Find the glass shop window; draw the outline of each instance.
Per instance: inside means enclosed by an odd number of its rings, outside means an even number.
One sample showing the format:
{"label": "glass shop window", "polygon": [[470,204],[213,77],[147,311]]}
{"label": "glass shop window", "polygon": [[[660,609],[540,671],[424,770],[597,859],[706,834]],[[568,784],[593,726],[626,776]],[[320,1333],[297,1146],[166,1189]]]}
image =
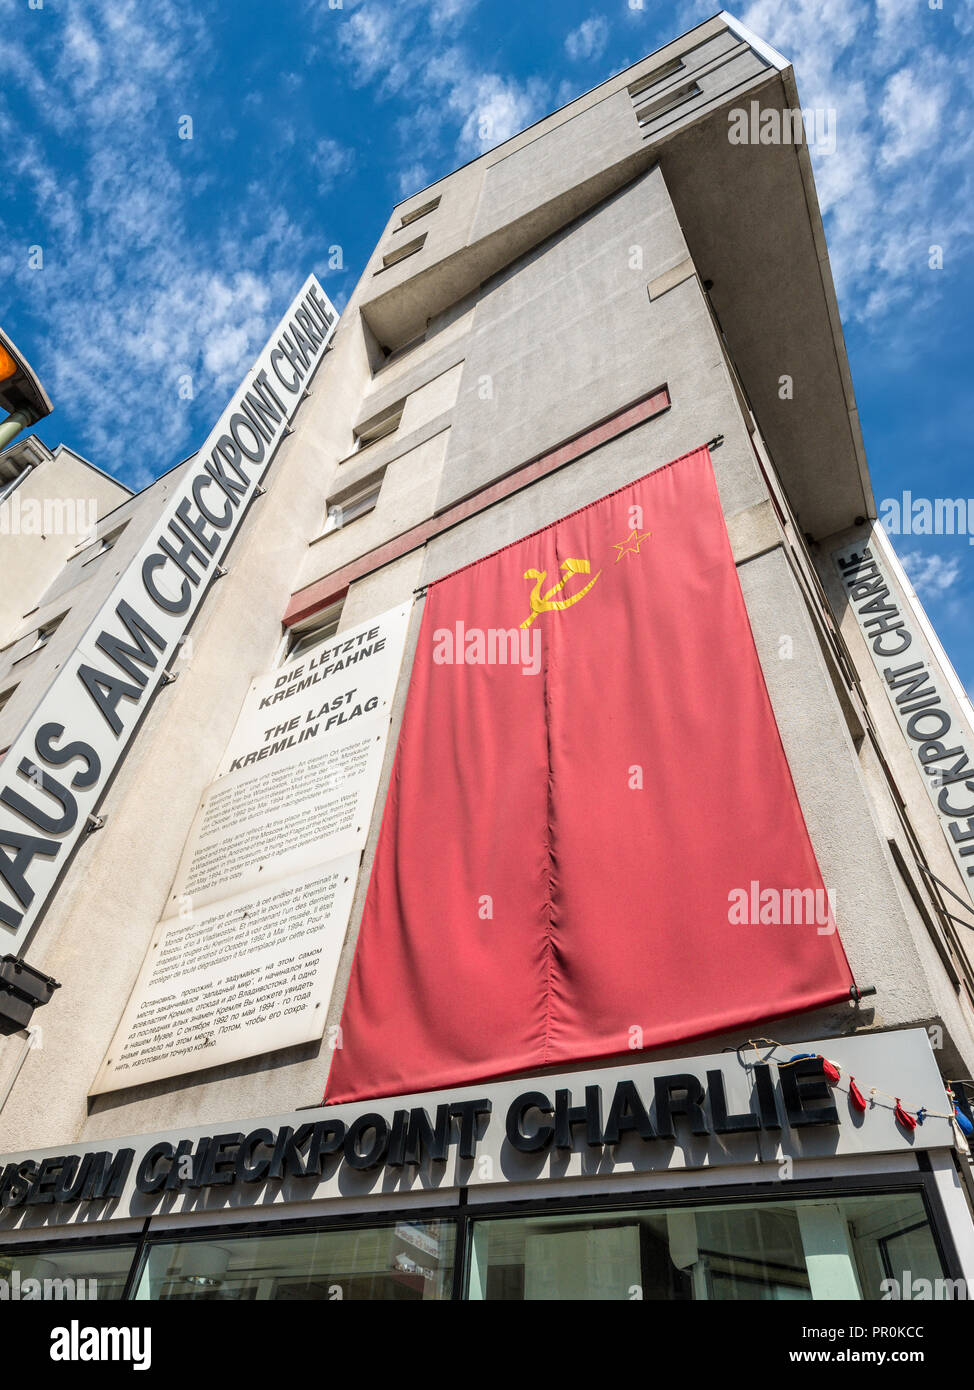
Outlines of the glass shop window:
{"label": "glass shop window", "polygon": [[451,1222],[402,1222],[393,1226],[320,1232],[282,1233],[153,1244],[149,1247],[135,1297],[156,1300],[210,1300],[437,1301],[451,1297],[456,1229]]}
{"label": "glass shop window", "polygon": [[0,1297],[46,1301],[108,1301],[121,1300],[136,1251],[135,1244],[112,1246],[92,1246],[79,1242],[69,1247],[45,1247],[31,1251],[10,1247],[0,1251],[0,1280],[6,1287],[0,1290]]}
{"label": "glass shop window", "polygon": [[588,1300],[709,1301],[878,1300],[892,1291],[883,1281],[912,1279],[945,1279],[921,1196],[913,1193],[641,1211],[479,1220],[473,1226],[466,1297],[477,1300]]}

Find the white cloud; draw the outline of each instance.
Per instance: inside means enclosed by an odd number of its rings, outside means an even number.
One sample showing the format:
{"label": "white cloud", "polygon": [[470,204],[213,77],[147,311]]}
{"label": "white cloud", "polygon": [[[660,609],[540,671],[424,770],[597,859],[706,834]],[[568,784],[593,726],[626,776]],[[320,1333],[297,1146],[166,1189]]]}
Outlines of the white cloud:
{"label": "white cloud", "polygon": [[371,0],[353,11],[342,23],[338,31],[337,45],[339,56],[345,60],[347,73],[353,87],[376,83],[381,93],[388,94],[396,93],[408,80],[410,68],[410,41],[415,21],[410,3],[394,5]]}
{"label": "white cloud", "polygon": [[[0,0],[0,15],[7,19],[0,111],[0,178],[27,203],[44,244],[44,272],[28,271],[24,238],[0,238],[0,316],[17,301],[51,330],[44,374],[56,400],[88,401],[92,373],[111,387],[113,410],[89,412],[85,439],[72,441],[106,467],[130,464],[134,436],[154,472],[186,446],[187,414],[175,391],[179,375],[190,373],[197,396],[227,393],[308,266],[331,239],[297,215],[274,180],[251,181],[242,198],[221,208],[220,231],[201,238],[193,206],[203,197],[222,198],[223,170],[175,137],[177,114],[194,114],[198,140],[229,138],[232,130],[208,131],[196,106],[217,63],[209,0],[190,8],[175,0],[67,0],[30,13],[21,0]],[[836,153],[811,151],[844,318],[866,320],[890,342],[943,291],[928,263],[930,245],[940,245],[949,272],[970,243],[974,122],[965,92],[974,64],[954,40],[973,24],[957,4],[937,13],[918,0],[751,0],[741,18],[794,62],[803,104],[837,112]],[[309,42],[299,55],[306,81],[312,62],[338,62],[377,104],[407,92],[389,113],[396,196],[405,196],[515,133],[577,93],[575,87],[518,76],[476,51],[461,27],[477,0],[344,0],[342,11],[308,0]],[[283,113],[262,123],[298,174],[311,163],[319,192],[349,173],[354,152],[334,139],[311,140]],[[595,12],[565,38],[565,51],[577,61],[597,61],[608,39],[608,23]],[[712,12],[709,0],[690,0],[668,26],[673,32]],[[251,119],[260,93],[239,92],[239,105]],[[40,113],[33,129],[20,114],[29,105]],[[57,140],[71,143],[72,163],[61,158]],[[293,86],[294,74],[281,70],[280,83]]]}
{"label": "white cloud", "polygon": [[454,25],[467,18],[476,6],[479,0],[432,0],[429,12],[430,22],[432,26],[441,28],[450,25]]}
{"label": "white cloud", "polygon": [[451,87],[447,99],[450,106],[463,120],[457,147],[460,156],[471,158],[498,145],[531,124],[541,113],[540,84],[533,83],[524,88],[496,74],[473,75]]}
{"label": "white cloud", "polygon": [[960,559],[956,557],[945,559],[937,554],[927,554],[917,551],[906,553],[901,557],[903,565],[917,594],[923,599],[940,599],[955,586],[961,575],[961,566]]}
{"label": "white cloud", "polygon": [[400,170],[398,178],[398,191],[400,198],[405,198],[421,190],[430,182],[430,176],[427,169],[423,164],[416,163],[407,166]]}
{"label": "white cloud", "polygon": [[[834,153],[810,147],[835,281],[844,320],[859,320],[883,335],[910,334],[909,321],[925,313],[943,290],[929,263],[931,245],[943,246],[945,267],[955,266],[971,241],[969,212],[974,162],[974,114],[969,96],[974,60],[956,40],[969,22],[959,5],[932,12],[925,0],[797,0],[785,7],[777,0],[753,0],[739,14],[744,23],[779,50],[793,64],[802,107],[835,112],[836,146]],[[712,13],[708,0],[693,0],[683,17],[692,23]]]}
{"label": "white cloud", "polygon": [[319,188],[323,191],[330,189],[339,177],[351,169],[354,161],[352,151],[330,137],[323,137],[316,141],[310,157],[319,182]]}
{"label": "white cloud", "polygon": [[584,21],[565,37],[565,51],[573,62],[598,59],[604,51],[608,40],[609,28],[607,20],[602,16],[592,16]]}
{"label": "white cloud", "polygon": [[941,129],[941,121],[947,90],[938,73],[931,71],[928,64],[920,72],[903,67],[886,81],[880,113],[886,132],[886,141],[882,153],[884,164],[895,164],[914,157],[934,144]]}
{"label": "white cloud", "polygon": [[478,71],[462,49],[454,47],[436,56],[427,66],[425,72],[426,81],[441,92],[443,101],[461,124],[455,150],[461,159],[471,159],[503,142],[529,125],[543,113],[545,101],[545,88],[538,80],[530,80],[524,85],[496,73]]}
{"label": "white cloud", "polygon": [[[30,352],[56,404],[66,402],[84,423],[80,437],[64,438],[94,461],[140,487],[187,452],[187,444],[201,431],[195,406],[180,398],[181,377],[191,379],[194,399],[208,401],[201,419],[214,420],[310,264],[323,249],[266,182],[222,208],[218,231],[201,236],[194,226],[194,205],[218,176],[210,161],[201,168],[193,146],[177,139],[178,92],[192,93],[214,59],[204,18],[168,0],[89,0],[83,5],[67,2],[50,64],[28,55],[17,31],[51,16],[21,18],[4,51],[8,78],[0,95],[0,180],[17,189],[32,241],[43,246],[43,270],[30,270],[24,240],[8,235],[0,243],[0,322],[13,304],[45,327],[42,350]],[[327,143],[310,154],[334,178],[350,154]],[[36,105],[40,118],[29,131],[13,104],[22,88]],[[73,172],[65,176],[61,144],[69,139]],[[196,139],[220,138],[197,123]]]}
{"label": "white cloud", "polygon": [[458,42],[444,48],[444,29],[459,31],[458,21],[474,8],[473,0],[369,0],[357,4],[338,32],[338,48],[353,85],[373,84],[380,99],[395,96],[408,87],[412,110],[397,121],[397,128],[413,160],[437,154],[442,161],[444,140],[452,139],[457,158],[466,161],[497,145],[536,120],[546,106],[546,86],[535,78],[524,82],[483,67],[474,55]]}

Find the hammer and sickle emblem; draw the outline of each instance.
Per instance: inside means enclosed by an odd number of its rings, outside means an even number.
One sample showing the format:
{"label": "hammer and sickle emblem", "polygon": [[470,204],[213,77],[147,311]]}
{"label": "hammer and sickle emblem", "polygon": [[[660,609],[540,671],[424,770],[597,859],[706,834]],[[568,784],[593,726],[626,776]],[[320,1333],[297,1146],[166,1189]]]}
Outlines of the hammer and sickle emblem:
{"label": "hammer and sickle emblem", "polygon": [[601,574],[601,570],[580,590],[567,599],[553,599],[553,595],[562,590],[573,574],[588,574],[591,566],[587,560],[568,558],[562,562],[560,567],[564,577],[544,594],[540,591],[547,577],[547,570],[528,569],[524,574],[524,579],[532,579],[536,581],[530,596],[531,614],[520,624],[521,628],[529,628],[540,614],[551,611],[564,611],[580,601],[592,588]]}

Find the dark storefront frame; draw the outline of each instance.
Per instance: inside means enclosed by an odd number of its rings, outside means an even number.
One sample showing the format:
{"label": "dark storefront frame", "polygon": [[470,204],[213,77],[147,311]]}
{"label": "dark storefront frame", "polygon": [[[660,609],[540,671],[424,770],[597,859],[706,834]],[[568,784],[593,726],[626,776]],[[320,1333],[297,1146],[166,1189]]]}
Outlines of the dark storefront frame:
{"label": "dark storefront frame", "polygon": [[55,1235],[5,1246],[0,1235],[0,1254],[46,1257],[61,1250],[132,1248],[132,1258],[121,1301],[132,1300],[142,1278],[153,1245],[201,1242],[268,1235],[392,1228],[401,1223],[452,1222],[457,1235],[450,1301],[465,1300],[471,1264],[471,1222],[499,1218],[518,1218],[691,1208],[706,1205],[726,1206],[873,1195],[919,1193],[945,1277],[953,1281],[964,1276],[927,1153],[917,1153],[917,1170],[885,1173],[867,1173],[834,1178],[684,1186],[678,1188],[530,1198],[468,1203],[466,1190],[461,1188],[458,1202],[436,1206],[404,1206],[345,1214],[335,1211],[312,1217],[286,1217],[159,1228],[147,1217],[140,1233],[123,1237],[101,1234],[59,1243]]}

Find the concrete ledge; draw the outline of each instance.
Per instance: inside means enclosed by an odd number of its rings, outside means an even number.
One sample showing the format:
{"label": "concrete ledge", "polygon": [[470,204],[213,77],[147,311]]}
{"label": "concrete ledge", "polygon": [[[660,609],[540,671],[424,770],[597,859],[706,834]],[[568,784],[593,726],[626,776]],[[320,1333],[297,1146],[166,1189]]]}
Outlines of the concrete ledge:
{"label": "concrete ledge", "polygon": [[373,378],[373,392],[364,399],[356,424],[380,413],[400,399],[414,393],[444,373],[465,360],[470,332],[421,360],[387,383],[382,382],[382,367]]}
{"label": "concrete ledge", "polygon": [[695,274],[695,269],[692,259],[687,257],[671,268],[655,278],[647,286],[650,300],[654,301],[671,289],[682,283]]}
{"label": "concrete ledge", "polygon": [[724,518],[735,562],[739,565],[753,559],[783,544],[783,538],[771,501],[767,500]]}
{"label": "concrete ledge", "polygon": [[379,441],[365,449],[349,455],[338,461],[339,474],[336,482],[344,492],[350,487],[365,483],[373,474],[382,472],[393,462],[451,426],[453,414],[452,410],[433,418],[420,427],[403,436],[390,435],[386,441]]}

